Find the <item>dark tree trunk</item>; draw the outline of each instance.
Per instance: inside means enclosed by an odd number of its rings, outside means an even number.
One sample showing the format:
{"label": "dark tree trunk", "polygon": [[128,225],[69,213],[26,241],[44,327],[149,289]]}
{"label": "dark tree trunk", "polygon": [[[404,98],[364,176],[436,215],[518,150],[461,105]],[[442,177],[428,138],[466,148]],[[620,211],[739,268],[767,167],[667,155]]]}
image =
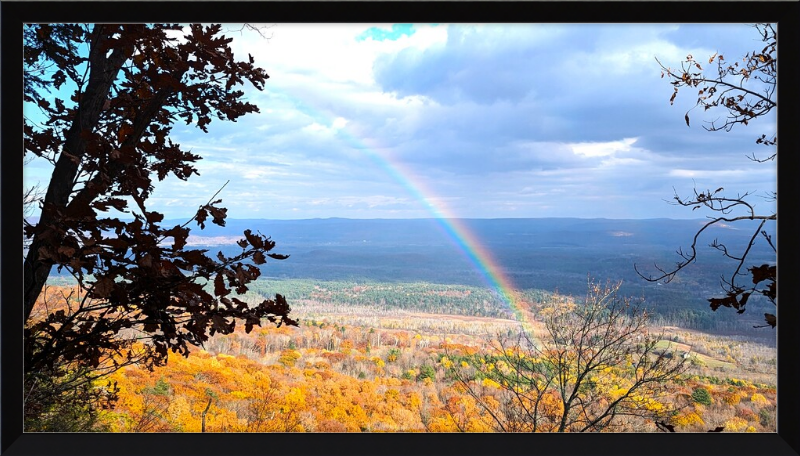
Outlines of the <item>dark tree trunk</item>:
{"label": "dark tree trunk", "polygon": [[209,410],[212,403],[213,398],[209,398],[208,404],[202,413],[201,418],[201,432],[205,433],[206,429],[206,417],[208,410]]}
{"label": "dark tree trunk", "polygon": [[[74,187],[79,170],[79,163],[86,150],[86,141],[83,136],[83,132],[91,132],[95,129],[110,89],[123,64],[133,53],[133,43],[114,47],[112,53],[106,57],[106,43],[110,40],[114,30],[98,25],[92,30],[89,60],[90,73],[86,88],[80,96],[77,114],[66,136],[62,150],[54,169],[44,200],[44,209],[38,222],[39,226],[46,227],[56,221],[47,207],[60,208],[66,207]],[[33,237],[24,262],[24,309],[26,322],[29,317],[36,301],[49,275],[52,265],[40,259],[39,250],[44,244],[43,235],[39,233]],[[48,232],[47,236],[52,236],[53,232]]]}

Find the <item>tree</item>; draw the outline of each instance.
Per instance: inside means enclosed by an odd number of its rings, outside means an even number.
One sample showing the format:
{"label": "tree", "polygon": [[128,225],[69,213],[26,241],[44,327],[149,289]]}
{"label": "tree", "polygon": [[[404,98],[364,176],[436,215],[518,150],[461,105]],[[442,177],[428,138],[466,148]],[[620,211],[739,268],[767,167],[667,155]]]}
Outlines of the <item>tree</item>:
{"label": "tree", "polygon": [[699,388],[694,389],[691,395],[692,401],[708,406],[712,404],[712,399],[710,394],[707,389],[701,387],[697,387]]}
{"label": "tree", "polygon": [[[700,63],[689,54],[679,70],[666,67],[659,61],[662,71],[662,77],[667,76],[674,89],[669,103],[672,104],[681,88],[698,88],[698,98],[695,107],[702,106],[703,110],[726,111],[726,116],[722,125],[712,120],[704,129],[711,131],[729,131],[737,125],[747,125],[752,121],[766,116],[777,107],[777,32],[772,24],[754,24],[754,28],[759,34],[764,46],[760,51],[753,51],[745,55],[741,62],[727,62],[723,55],[716,53],[708,58],[708,65],[716,63],[715,76],[706,76]],[[741,193],[732,196],[724,193],[724,186],[715,190],[695,191],[688,197],[674,196],[675,204],[695,210],[702,208],[717,213],[695,233],[689,252],[678,250],[681,259],[673,268],[665,269],[656,265],[658,273],[645,275],[635,266],[637,274],[649,281],[671,281],[677,273],[695,261],[697,256],[697,244],[702,234],[711,226],[726,223],[745,223],[749,221],[758,221],[747,244],[735,251],[715,239],[710,246],[720,251],[727,258],[733,260],[732,273],[721,278],[721,286],[726,295],[721,298],[708,298],[711,309],[715,311],[722,306],[736,309],[739,314],[744,313],[749,298],[753,295],[763,296],[776,307],[776,266],[767,264],[746,266],[754,244],[761,238],[776,253],[776,243],[764,227],[769,222],[777,222],[777,209],[759,213],[752,201],[753,194],[749,192]],[[757,164],[773,162],[777,159],[777,134],[770,137],[763,133],[754,143],[770,148],[770,153],[760,158],[754,153],[750,159]],[[766,326],[776,327],[776,316],[772,313],[765,313]],[[768,192],[765,196],[768,202],[777,201],[777,192]],[[742,284],[740,279],[749,275],[742,270],[746,268],[753,282]],[[689,111],[685,115],[686,125],[690,125]]]}
{"label": "tree", "polygon": [[498,430],[505,432],[586,432],[613,429],[630,430],[645,423],[626,423],[622,419],[653,422],[669,415],[670,409],[658,399],[668,392],[669,383],[685,371],[688,366],[682,357],[676,356],[667,348],[660,348],[659,338],[649,334],[647,330],[648,315],[643,308],[617,296],[620,284],[602,287],[591,283],[584,303],[557,296],[537,312],[543,318],[544,334],[535,338],[525,331],[520,331],[515,340],[499,336],[495,352],[483,359],[470,358],[467,369],[453,356],[452,374],[472,397],[492,416]]}
{"label": "tree", "polygon": [[[42,389],[47,382],[65,380],[65,393],[84,386],[90,390],[96,379],[127,364],[142,363],[150,367],[165,363],[170,351],[188,356],[190,345],[200,345],[215,333],[229,334],[242,319],[248,332],[264,320],[277,324],[296,325],[286,300],[279,294],[252,307],[231,294],[244,294],[268,258],[284,260],[287,256],[269,252],[276,246],[269,237],[246,230],[238,243],[242,251],[231,257],[185,246],[192,220],[203,230],[210,215],[212,223],[225,226],[226,211],[213,196],[187,223],[169,227],[160,226],[165,215],[146,208],[155,181],[173,175],[184,181],[198,172],[194,165],[200,158],[168,139],[174,122],[181,120],[206,132],[213,118],[235,121],[241,116],[258,111],[237,87],[249,83],[260,91],[269,75],[255,65],[251,55],[247,61],[236,61],[220,25],[182,27],[176,24],[128,25],[33,24],[24,26],[24,155],[51,162],[54,170],[41,203],[40,219],[25,226],[24,235],[30,244],[24,259],[25,370],[26,415],[42,417],[51,406],[35,401],[49,395]],[[74,277],[79,287],[74,293],[63,295],[59,306],[43,294],[53,267]],[[34,319],[36,304],[47,306],[43,315]]]}

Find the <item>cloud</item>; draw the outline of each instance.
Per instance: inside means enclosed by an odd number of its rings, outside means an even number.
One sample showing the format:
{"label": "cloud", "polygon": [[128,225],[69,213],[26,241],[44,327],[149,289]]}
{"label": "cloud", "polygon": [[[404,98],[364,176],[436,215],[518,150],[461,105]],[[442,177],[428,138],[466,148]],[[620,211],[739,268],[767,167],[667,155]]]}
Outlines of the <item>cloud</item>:
{"label": "cloud", "polygon": [[612,156],[619,152],[627,152],[631,150],[631,146],[637,141],[637,138],[625,138],[621,141],[599,142],[588,142],[578,143],[570,145],[573,152],[578,155],[586,157],[603,157]]}
{"label": "cloud", "polygon": [[412,24],[393,24],[388,30],[384,27],[371,27],[360,34],[356,37],[356,41],[372,40],[377,41],[392,40],[396,40],[403,36],[411,36],[415,31]]}
{"label": "cloud", "polygon": [[[222,195],[231,217],[300,218],[325,217],[431,217],[437,208],[462,217],[508,217],[572,216],[593,217],[697,217],[663,202],[673,196],[673,187],[683,195],[697,185],[747,191],[776,188],[775,166],[753,164],[746,156],[762,151],[753,142],[762,133],[775,133],[774,115],[729,132],[708,133],[702,126],[722,113],[693,109],[697,93],[683,89],[671,107],[672,86],[663,78],[655,57],[668,65],[678,64],[689,52],[701,57],[719,50],[732,60],[759,43],[747,26],[719,24],[492,24],[482,25],[278,24],[271,27],[267,39],[247,30],[231,35],[237,59],[249,54],[271,75],[263,92],[247,86],[246,97],[261,109],[234,122],[212,121],[209,134],[176,123],[171,139],[204,158],[197,165],[201,175],[185,183],[172,178],[156,184],[154,204],[177,217],[188,215],[230,179]],[[48,175],[38,164],[26,170],[26,182]],[[688,111],[693,125],[687,128],[682,116]]]}
{"label": "cloud", "polygon": [[384,54],[377,59],[374,66],[375,79],[384,90],[395,92],[401,96],[420,94],[425,95],[441,103],[449,104],[465,100],[486,104],[501,100],[515,100],[526,95],[531,89],[525,70],[524,54],[528,50],[512,44],[517,41],[535,45],[535,37],[530,34],[538,35],[538,30],[524,27],[499,27],[489,25],[485,26],[448,26],[447,41],[424,49],[409,47],[393,54]]}

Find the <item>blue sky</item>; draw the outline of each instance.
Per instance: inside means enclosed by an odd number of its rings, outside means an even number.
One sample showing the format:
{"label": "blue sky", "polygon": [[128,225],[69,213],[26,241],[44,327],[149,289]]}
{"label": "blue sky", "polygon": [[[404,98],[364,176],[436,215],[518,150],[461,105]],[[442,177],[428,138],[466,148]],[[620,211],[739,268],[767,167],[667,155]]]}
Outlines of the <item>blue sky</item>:
{"label": "blue sky", "polygon": [[[295,219],[336,217],[359,218],[410,218],[440,216],[480,218],[520,217],[697,218],[708,215],[669,205],[674,190],[687,197],[695,185],[701,190],[722,187],[731,193],[776,191],[776,164],[754,164],[745,156],[767,152],[754,142],[762,133],[773,134],[778,126],[774,115],[728,132],[705,132],[701,123],[725,116],[723,112],[692,110],[692,127],[685,126],[684,115],[696,102],[696,91],[683,89],[670,107],[671,88],[654,58],[675,67],[690,53],[703,63],[717,51],[731,61],[763,46],[750,25],[584,24],[475,25],[421,24],[268,24],[264,37],[231,24],[234,53],[244,60],[249,52],[270,76],[263,92],[246,86],[247,97],[262,110],[232,123],[212,121],[208,135],[193,127],[176,125],[171,139],[204,158],[197,167],[201,173],[185,182],[171,178],[157,184],[149,206],[171,218],[187,218],[230,179],[220,196],[231,218]],[[33,162],[25,167],[25,183],[46,182],[50,172],[44,163]],[[753,199],[759,208],[769,208],[767,200]]]}

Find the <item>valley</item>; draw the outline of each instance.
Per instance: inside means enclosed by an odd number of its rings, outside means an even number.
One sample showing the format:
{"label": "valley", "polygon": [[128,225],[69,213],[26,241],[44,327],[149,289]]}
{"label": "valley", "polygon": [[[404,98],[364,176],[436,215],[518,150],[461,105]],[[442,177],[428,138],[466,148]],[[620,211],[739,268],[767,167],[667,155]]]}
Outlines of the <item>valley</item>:
{"label": "valley", "polygon": [[[118,397],[115,407],[102,413],[103,429],[114,432],[486,432],[527,429],[526,421],[498,424],[497,416],[511,413],[507,389],[493,373],[508,368],[507,348],[524,333],[532,344],[549,343],[543,308],[560,300],[582,302],[590,282],[619,284],[619,294],[647,308],[649,318],[645,333],[653,337],[653,354],[685,359],[686,370],[661,393],[651,396],[632,396],[636,405],[663,415],[679,432],[701,432],[723,425],[728,432],[775,432],[777,399],[777,350],[774,330],[753,328],[764,303],[753,300],[744,315],[708,309],[707,298],[715,292],[724,261],[711,255],[669,284],[647,283],[633,272],[632,262],[668,261],[669,254],[697,225],[697,221],[525,220],[471,221],[514,286],[511,300],[488,284],[481,268],[468,260],[463,249],[443,236],[433,220],[333,220],[259,221],[257,230],[275,235],[276,251],[291,257],[262,265],[262,274],[239,299],[252,306],[279,293],[287,299],[300,326],[276,328],[266,322],[247,333],[240,324],[231,335],[216,334],[186,357],[171,353],[167,364],[150,370],[132,365],[111,374],[109,388]],[[609,366],[590,382],[593,400],[602,405],[624,394],[629,375],[624,364]],[[234,254],[236,237],[227,235],[240,221],[233,221],[224,229],[213,227],[205,238],[195,238],[193,248]],[[618,420],[611,431],[658,432],[655,420],[635,416]],[[54,289],[71,287],[66,277],[50,278]],[[559,413],[555,402],[542,405],[543,416]],[[737,241],[736,233],[722,233],[727,241]]]}
{"label": "valley", "polygon": [[[331,282],[304,280],[258,280],[243,300],[254,303],[278,289],[287,289],[299,327],[257,327],[248,335],[240,325],[233,334],[212,336],[202,347],[194,349],[188,358],[173,354],[166,365],[152,371],[136,366],[125,367],[109,378],[118,389],[119,400],[115,408],[102,415],[109,432],[201,432],[201,416],[205,416],[205,432],[492,432],[497,430],[490,411],[461,389],[453,376],[454,359],[462,366],[495,356],[497,340],[515,335],[522,328],[515,315],[491,302],[491,294],[472,287],[424,283]],[[676,409],[671,421],[683,432],[701,431],[723,425],[731,432],[775,432],[777,350],[767,337],[761,341],[741,336],[724,336],[679,328],[652,326],[647,330],[658,335],[658,347],[673,349],[678,356],[688,355],[689,368],[669,395],[659,398],[659,404]],[[625,419],[622,429],[635,432],[657,432],[654,423]],[[552,299],[550,293],[530,289],[522,295],[526,307]],[[708,391],[711,403],[701,404],[688,398],[699,389]],[[502,392],[486,378],[479,385],[487,396]],[[530,326],[535,334],[543,332],[543,325],[535,319]]]}

